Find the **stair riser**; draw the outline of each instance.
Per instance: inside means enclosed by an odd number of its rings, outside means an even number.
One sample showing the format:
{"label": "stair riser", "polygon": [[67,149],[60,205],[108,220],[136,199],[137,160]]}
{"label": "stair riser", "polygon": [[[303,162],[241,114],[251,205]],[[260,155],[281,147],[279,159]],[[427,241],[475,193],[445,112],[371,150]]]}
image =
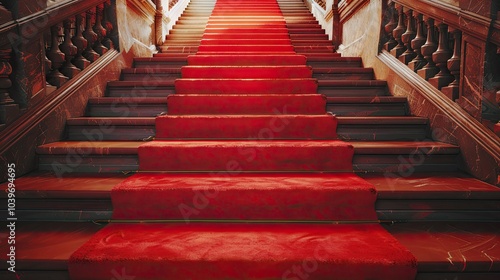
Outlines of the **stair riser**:
{"label": "stair riser", "polygon": [[157,80],[166,81],[173,80],[181,78],[181,74],[179,73],[152,73],[146,74],[126,73],[122,73],[121,78],[121,80],[128,81],[138,81]]}
{"label": "stair riser", "polygon": [[156,135],[156,139],[239,139],[248,140],[256,136],[260,139],[335,139],[337,122],[335,118],[329,115],[319,116],[296,116],[274,115],[276,116],[256,117],[230,117],[226,118],[216,117],[177,117],[165,116],[156,118],[156,126],[157,130]]}
{"label": "stair riser", "polygon": [[126,126],[119,126],[109,125],[104,128],[101,126],[96,125],[80,126],[70,126],[72,125],[66,127],[66,135],[68,140],[73,141],[103,141],[116,140],[135,141],[139,141],[155,135],[155,125],[147,126],[136,125]]}
{"label": "stair riser", "polygon": [[294,48],[290,45],[223,45],[217,46],[203,45],[199,45],[199,52],[218,52],[222,54],[225,52],[293,52]]}
{"label": "stair riser", "polygon": [[[425,156],[422,164],[410,164],[415,161],[415,155],[368,155],[356,154],[353,158],[353,168],[355,172],[372,172],[383,173],[387,172],[395,174],[411,174],[419,172],[455,172],[459,171],[457,165],[458,159],[458,155],[435,155]],[[135,171],[139,168],[137,155],[114,155],[112,154],[104,156],[98,155],[91,155],[79,156],[75,153],[69,156],[63,155],[39,155],[39,171],[46,171],[62,170],[67,173],[72,172],[94,172],[98,173],[131,171]],[[208,170],[207,172],[213,171],[236,172],[244,166],[235,164],[229,161],[227,166],[223,166],[218,170]],[[179,166],[172,166],[171,171],[185,171],[189,170],[189,165],[179,170]],[[254,151],[250,149],[243,152],[247,152],[242,162],[246,162],[246,157],[253,155]],[[314,172],[321,169],[311,168],[313,169],[302,169],[302,171],[309,170]],[[170,155],[164,155],[164,158],[169,158]],[[241,171],[250,171],[250,169],[244,169]]]}
{"label": "stair riser", "polygon": [[318,93],[323,94],[329,97],[356,97],[379,96],[388,96],[387,87],[362,87],[358,86],[344,87],[338,86],[340,87],[318,86]]}
{"label": "stair riser", "polygon": [[136,104],[118,103],[116,104],[93,104],[89,105],[86,115],[93,117],[153,117],[157,115],[162,112],[167,112],[167,104],[153,104],[149,105],[143,104]]}
{"label": "stair riser", "polygon": [[234,34],[214,33],[205,34],[201,37],[203,37],[203,39],[215,40],[213,39],[231,40],[246,39],[250,38],[262,40],[273,39],[290,39],[289,35],[285,33],[279,33],[257,34],[250,33],[242,34]]}
{"label": "stair riser", "polygon": [[159,61],[161,60],[140,61],[136,61],[134,62],[134,66],[138,68],[162,67],[179,67],[179,68],[188,64],[187,59],[187,55],[185,60],[170,60],[172,61],[164,60]]}
{"label": "stair riser", "polygon": [[216,171],[235,171],[239,172],[250,171],[350,171],[352,167],[349,159],[352,155],[353,150],[338,149],[331,146],[313,146],[297,148],[290,148],[294,146],[267,146],[241,145],[229,147],[200,147],[164,146],[151,147],[143,146],[139,147],[139,154],[140,170],[145,171],[201,171],[205,172]]}
{"label": "stair riser", "polygon": [[284,108],[283,113],[290,114],[325,114],[325,98],[319,95],[296,95],[292,96],[280,95],[256,96],[251,96],[247,95],[243,97],[231,95],[221,96],[208,95],[204,96],[188,95],[181,95],[177,94],[169,96],[168,103],[168,113],[173,115],[192,114],[207,114],[211,115],[214,114],[218,115],[223,114],[248,114],[275,115],[280,109]]}
{"label": "stair riser", "polygon": [[396,116],[403,116],[407,115],[406,105],[401,103],[391,104],[337,104],[327,103],[327,111],[331,112],[338,116]]}
{"label": "stair riser", "polygon": [[317,84],[315,80],[309,79],[283,80],[226,80],[222,81],[218,80],[197,79],[193,80],[181,79],[175,82],[175,88],[177,93],[184,94],[190,94],[194,93],[199,94],[229,94],[233,93],[240,94],[315,94],[317,89]]}
{"label": "stair riser", "polygon": [[[354,67],[352,68],[362,67],[362,65],[360,61],[352,61],[340,59],[327,61],[314,61],[310,59],[307,63],[307,65],[311,66],[314,68],[327,68],[338,67],[343,68]],[[303,54],[307,56],[307,53]]]}
{"label": "stair riser", "polygon": [[417,141],[426,139],[428,130],[427,125],[379,125],[375,124],[371,125],[341,125],[338,126],[337,132],[339,136],[339,139],[346,140],[378,141]]}
{"label": "stair riser", "polygon": [[279,78],[283,79],[288,78],[311,78],[312,74],[312,68],[304,66],[302,67],[239,67],[238,68],[232,67],[182,67],[182,78],[241,78],[245,79],[252,78]]}
{"label": "stair riser", "polygon": [[306,63],[306,59],[304,56],[296,55],[291,55],[287,56],[230,56],[194,56],[188,57],[188,65],[201,65],[208,66],[219,65],[252,66],[252,65],[257,66],[267,65],[271,66],[286,65],[303,65]]}
{"label": "stair riser", "polygon": [[373,80],[373,72],[363,73],[329,73],[325,74],[321,73],[314,73],[313,71],[313,78],[315,78],[319,80]]}
{"label": "stair riser", "polygon": [[212,46],[245,45],[283,45],[287,46],[291,45],[291,39],[263,39],[259,40],[255,38],[247,39],[252,37],[248,37],[245,39],[203,39],[200,44],[204,46]]}
{"label": "stair riser", "polygon": [[171,87],[162,87],[140,88],[129,87],[131,88],[124,87],[120,88],[119,87],[113,88],[108,88],[107,96],[112,97],[166,97],[170,95],[175,93],[175,89],[172,85]]}

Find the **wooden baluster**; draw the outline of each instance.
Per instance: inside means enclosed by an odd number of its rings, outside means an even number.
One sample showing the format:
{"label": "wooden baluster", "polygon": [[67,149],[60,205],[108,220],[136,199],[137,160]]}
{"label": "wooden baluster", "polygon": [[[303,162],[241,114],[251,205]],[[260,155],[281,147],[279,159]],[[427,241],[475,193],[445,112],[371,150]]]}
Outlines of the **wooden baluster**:
{"label": "wooden baluster", "polygon": [[110,1],[106,1],[104,4],[103,16],[102,21],[103,27],[105,28],[106,32],[106,36],[103,40],[102,44],[109,49],[115,49],[114,43],[113,42],[111,38],[113,30],[113,24],[108,20],[110,9],[111,11],[111,5]]}
{"label": "wooden baluster", "polygon": [[340,45],[342,41],[342,26],[340,22],[339,1],[340,0],[333,0],[332,7],[332,43],[336,51]]}
{"label": "wooden baluster", "polygon": [[399,60],[405,64],[407,64],[416,57],[416,52],[415,54],[414,50],[411,45],[412,41],[416,36],[416,34],[414,24],[413,12],[411,9],[407,9],[405,13],[407,21],[407,27],[406,32],[402,34],[401,39],[405,46],[406,50],[404,53],[399,56]]}
{"label": "wooden baluster", "polygon": [[403,6],[398,6],[400,7],[396,7],[398,12],[398,23],[397,27],[393,30],[393,36],[398,43],[391,51],[391,54],[398,58],[406,49],[403,43],[402,39],[402,35],[405,31],[404,18]]}
{"label": "wooden baluster", "polygon": [[435,32],[434,19],[424,16],[425,21],[427,26],[427,37],[426,42],[421,48],[421,52],[425,59],[427,63],[423,68],[417,71],[418,75],[427,80],[437,74],[439,70],[433,60],[432,55],[437,49],[437,44],[435,40]]}
{"label": "wooden baluster", "polygon": [[95,23],[93,27],[94,32],[97,34],[97,39],[94,43],[93,49],[100,55],[102,55],[107,52],[108,48],[103,45],[102,42],[103,40],[106,36],[106,29],[103,27],[102,22],[103,4],[99,4],[101,5],[96,6],[95,21]]}
{"label": "wooden baluster", "polygon": [[59,38],[60,34],[59,32],[60,28],[59,25],[54,25],[51,28],[50,36],[51,34],[51,40],[50,49],[47,54],[48,59],[51,61],[51,70],[47,77],[47,81],[52,85],[59,87],[65,83],[69,79],[62,74],[59,70],[65,61],[65,54],[60,51],[59,46]]}
{"label": "wooden baluster", "polygon": [[414,51],[415,51],[416,55],[415,57],[412,61],[408,63],[409,68],[416,72],[420,69],[427,63],[423,56],[421,51],[421,47],[425,44],[426,40],[426,39],[424,35],[424,25],[423,18],[422,14],[416,12],[415,17],[417,25],[417,32],[416,36],[411,42],[411,46]]}
{"label": "wooden baluster", "polygon": [[461,60],[461,50],[462,38],[460,30],[456,29],[452,31],[454,42],[453,56],[447,61],[447,66],[450,72],[454,76],[454,80],[447,86],[441,89],[444,94],[448,97],[453,100],[457,99],[459,95],[460,68]]}
{"label": "wooden baluster", "polygon": [[11,53],[11,48],[7,49],[0,49],[0,105],[14,104],[14,100],[10,96],[9,91],[12,85],[12,82],[9,76],[12,74],[12,67],[10,63]]}
{"label": "wooden baluster", "polygon": [[429,79],[429,82],[435,87],[439,89],[450,84],[454,78],[447,67],[448,58],[449,60],[452,56],[452,52],[449,48],[448,26],[443,23],[438,24],[439,32],[439,38],[438,49],[434,52],[432,56],[433,60],[436,64],[439,69],[439,71],[435,77]]}
{"label": "wooden baluster", "polygon": [[383,47],[386,51],[390,51],[392,49],[397,45],[397,41],[394,39],[393,32],[397,25],[396,16],[397,11],[396,13],[395,5],[393,1],[389,1],[387,10],[388,10],[390,20],[389,21],[384,27],[385,34],[387,34],[389,39],[388,40],[384,45],[384,47]]}
{"label": "wooden baluster", "polygon": [[74,45],[71,39],[71,35],[72,21],[70,20],[64,20],[64,42],[61,44],[60,49],[65,55],[65,62],[60,71],[67,77],[72,78],[81,71],[75,66],[72,62],[72,60],[78,52],[78,48]]}
{"label": "wooden baluster", "polygon": [[164,42],[163,33],[163,11],[162,0],[156,0],[155,2],[156,6],[155,21],[155,42],[157,47],[161,46]]}
{"label": "wooden baluster", "polygon": [[93,13],[90,10],[86,12],[85,32],[84,30],[83,34],[84,38],[87,40],[87,46],[83,54],[84,57],[91,62],[93,62],[101,56],[97,53],[97,52],[93,50],[92,45],[97,41],[98,37],[98,35],[93,31],[92,26],[92,17]]}
{"label": "wooden baluster", "polygon": [[82,25],[83,21],[83,17],[81,14],[77,14],[75,18],[75,33],[72,39],[73,44],[77,47],[77,52],[75,57],[73,60],[74,65],[76,65],[79,69],[83,70],[84,69],[89,65],[90,65],[90,61],[85,58],[82,54],[85,50],[87,47],[87,39],[84,38],[82,34],[83,30]]}

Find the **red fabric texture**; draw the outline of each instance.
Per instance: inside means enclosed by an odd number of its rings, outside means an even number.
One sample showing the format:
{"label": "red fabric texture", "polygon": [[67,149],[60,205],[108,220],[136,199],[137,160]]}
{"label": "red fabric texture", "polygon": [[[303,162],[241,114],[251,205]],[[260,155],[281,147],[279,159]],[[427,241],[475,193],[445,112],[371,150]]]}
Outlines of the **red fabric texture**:
{"label": "red fabric texture", "polygon": [[113,219],[172,219],[176,220],[217,219],[267,220],[323,220],[336,221],[359,220],[377,220],[375,210],[376,191],[371,184],[351,173],[317,174],[243,174],[214,173],[210,174],[136,174],[112,189]]}
{"label": "red fabric texture", "polygon": [[378,224],[349,225],[249,224],[111,224],[96,234],[71,257],[69,272],[72,280],[108,280],[123,274],[139,279],[189,279],[193,280],[228,279],[336,279],[363,280],[367,279],[394,280],[414,279],[416,270],[415,258]]}
{"label": "red fabric texture", "polygon": [[[335,139],[337,119],[325,113],[325,98],[317,93],[317,84],[304,56],[296,54],[288,36],[288,31],[277,2],[273,0],[250,0],[244,1],[218,0],[204,35],[198,53],[187,58],[189,66],[182,69],[183,78],[175,81],[176,95],[168,99],[169,115],[156,118],[157,137],[170,139],[145,143],[138,148],[140,172],[112,189],[113,219],[162,220],[184,220],[186,223],[109,224],[70,257],[69,276],[74,280],[90,279],[95,280],[125,277],[136,279],[377,279],[414,279],[416,272],[416,259],[378,224],[361,224],[365,220],[375,221],[377,217],[374,208],[376,193],[373,186],[352,173],[352,159],[354,152],[352,145]],[[268,223],[227,223],[227,220],[264,220]],[[358,224],[321,224],[317,221],[357,221]],[[221,19],[248,17],[248,22],[229,22]],[[278,41],[272,41],[260,34],[277,34]],[[276,22],[266,22],[266,16],[271,16]],[[217,224],[212,220],[226,220]],[[282,223],[304,221],[309,223]],[[205,220],[201,224],[192,220]]]}

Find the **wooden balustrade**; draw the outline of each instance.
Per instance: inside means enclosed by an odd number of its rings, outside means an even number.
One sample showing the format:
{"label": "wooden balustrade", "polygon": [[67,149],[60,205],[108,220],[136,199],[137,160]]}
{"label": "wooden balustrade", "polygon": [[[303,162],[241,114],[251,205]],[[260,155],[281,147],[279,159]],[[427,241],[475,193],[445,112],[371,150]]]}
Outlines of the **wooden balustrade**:
{"label": "wooden balustrade", "polygon": [[[482,112],[487,108],[491,111],[492,98],[488,97],[488,92],[497,92],[500,87],[500,56],[493,53],[500,48],[500,22],[498,18],[500,5],[493,2],[484,1],[486,6],[479,14],[451,5],[443,5],[433,1],[389,0],[385,6],[386,19],[381,28],[385,36],[381,36],[381,46],[436,88],[440,90],[449,98],[455,101],[475,118],[482,121],[485,116]],[[497,100],[495,110],[497,116],[490,120],[495,123],[500,119],[500,108]]]}
{"label": "wooden balustrade", "polygon": [[75,0],[70,4],[61,2],[47,5],[48,1],[23,1],[13,0],[4,6],[0,5],[0,12],[2,20],[10,16],[8,20],[0,22],[0,130],[19,116],[21,111],[26,112],[43,99],[48,99],[52,93],[76,76],[110,49],[114,49],[118,44],[118,35],[116,25],[116,0]]}

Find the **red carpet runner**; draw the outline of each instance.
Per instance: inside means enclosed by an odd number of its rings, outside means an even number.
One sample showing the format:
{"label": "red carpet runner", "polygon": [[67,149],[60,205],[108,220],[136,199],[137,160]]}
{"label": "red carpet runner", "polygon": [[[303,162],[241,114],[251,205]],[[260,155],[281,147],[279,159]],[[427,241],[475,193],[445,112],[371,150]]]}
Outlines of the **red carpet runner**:
{"label": "red carpet runner", "polygon": [[[276,0],[240,1],[218,0],[213,11],[197,54],[188,58],[188,66],[182,69],[182,79],[176,80],[176,94],[168,99],[168,115],[156,118],[157,137],[155,141],[142,145],[139,149],[140,170],[145,172],[133,176],[114,188],[112,192],[115,219],[156,220],[185,220],[170,224],[155,223],[149,224],[120,223],[108,225],[71,256],[69,268],[71,279],[112,279],[119,272],[141,279],[414,279],[416,271],[416,262],[413,256],[379,225],[362,223],[376,220],[374,205],[376,194],[372,186],[352,173],[353,146],[336,139],[336,117],[325,113],[325,99],[317,93],[317,86],[304,56],[295,54],[285,22]],[[314,221],[358,221],[351,224],[310,224]],[[266,223],[229,223],[230,220],[266,220]],[[259,39],[255,36],[263,32],[274,34],[273,39]]]}

